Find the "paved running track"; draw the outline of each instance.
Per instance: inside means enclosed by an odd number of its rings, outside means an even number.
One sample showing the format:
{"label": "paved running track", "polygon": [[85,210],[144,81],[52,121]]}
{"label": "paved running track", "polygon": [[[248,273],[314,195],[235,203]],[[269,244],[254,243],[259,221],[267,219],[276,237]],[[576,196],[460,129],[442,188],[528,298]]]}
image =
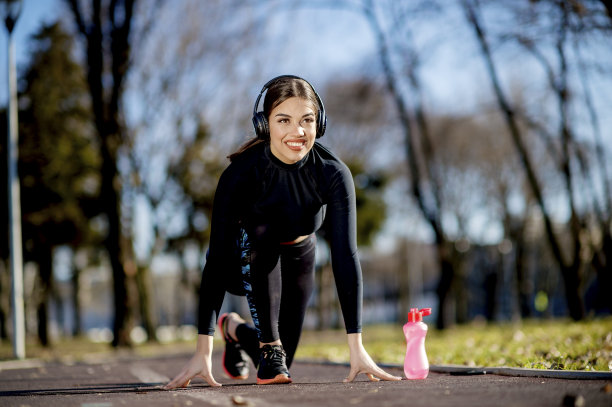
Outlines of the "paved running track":
{"label": "paved running track", "polygon": [[[352,383],[343,383],[342,379],[348,374],[348,366],[342,365],[295,362],[291,370],[294,383],[287,385],[257,386],[252,369],[250,378],[244,381],[234,381],[224,377],[220,365],[220,353],[214,353],[214,376],[224,387],[212,388],[197,378],[189,388],[170,391],[163,390],[159,387],[180,370],[190,356],[186,354],[149,358],[138,358],[130,356],[76,363],[62,362],[45,363],[34,360],[14,362],[0,362],[0,407],[56,407],[76,406],[80,407],[157,406],[171,407],[186,406],[263,406],[276,407],[371,406],[375,407],[408,406],[498,406],[561,406],[612,407],[612,375],[594,376],[590,379],[572,379],[537,377],[520,377],[495,374],[460,375],[451,369],[444,373],[431,372],[426,380],[391,382],[371,382],[362,374]],[[402,376],[402,371],[395,367],[386,367],[391,373]]]}

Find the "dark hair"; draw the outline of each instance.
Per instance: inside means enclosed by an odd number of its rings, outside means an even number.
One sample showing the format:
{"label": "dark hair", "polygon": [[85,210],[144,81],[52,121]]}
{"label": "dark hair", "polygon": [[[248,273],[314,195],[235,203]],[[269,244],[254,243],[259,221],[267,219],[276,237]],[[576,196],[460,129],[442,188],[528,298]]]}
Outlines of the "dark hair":
{"label": "dark hair", "polygon": [[[288,99],[294,97],[298,97],[306,100],[312,103],[313,107],[316,111],[317,118],[321,114],[318,99],[314,90],[308,82],[300,78],[289,76],[281,76],[267,87],[267,91],[263,103],[263,113],[267,120],[273,109]],[[250,148],[261,143],[269,141],[269,139],[263,139],[256,136],[245,143],[236,151],[228,156],[231,161],[238,156]]]}

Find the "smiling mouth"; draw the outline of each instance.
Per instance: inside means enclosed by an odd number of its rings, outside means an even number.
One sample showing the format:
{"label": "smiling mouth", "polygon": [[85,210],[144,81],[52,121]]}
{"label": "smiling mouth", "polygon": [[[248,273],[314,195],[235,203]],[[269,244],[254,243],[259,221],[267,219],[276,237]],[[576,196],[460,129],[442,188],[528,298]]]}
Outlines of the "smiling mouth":
{"label": "smiling mouth", "polygon": [[297,151],[302,149],[306,144],[306,142],[304,141],[289,141],[285,143],[290,149],[295,150]]}

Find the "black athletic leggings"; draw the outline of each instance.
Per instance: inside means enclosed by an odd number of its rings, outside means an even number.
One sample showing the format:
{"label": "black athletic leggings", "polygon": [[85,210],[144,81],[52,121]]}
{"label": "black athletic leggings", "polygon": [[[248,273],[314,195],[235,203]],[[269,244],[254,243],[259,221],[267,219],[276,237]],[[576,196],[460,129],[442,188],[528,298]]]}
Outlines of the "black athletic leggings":
{"label": "black athletic leggings", "polygon": [[236,335],[241,345],[257,365],[259,352],[259,342],[268,343],[280,339],[287,356],[287,366],[291,365],[301,334],[305,313],[314,285],[315,253],[316,238],[314,233],[298,244],[287,245],[272,244],[263,240],[255,240],[243,245],[243,258],[247,257],[249,261],[243,261],[243,278],[254,327],[244,324],[237,328]]}

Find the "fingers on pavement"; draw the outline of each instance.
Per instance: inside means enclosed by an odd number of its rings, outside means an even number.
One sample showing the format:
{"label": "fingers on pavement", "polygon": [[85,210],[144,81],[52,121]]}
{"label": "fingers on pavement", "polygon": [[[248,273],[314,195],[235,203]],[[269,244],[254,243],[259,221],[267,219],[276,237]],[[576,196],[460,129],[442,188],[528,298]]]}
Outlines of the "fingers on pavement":
{"label": "fingers on pavement", "polygon": [[172,380],[164,386],[164,389],[169,390],[179,387],[187,387],[190,383],[191,379],[186,371],[183,371]]}
{"label": "fingers on pavement", "polygon": [[397,376],[392,375],[377,367],[377,368],[369,370],[351,370],[348,377],[343,382],[352,382],[358,374],[363,373],[368,377],[370,381],[378,381],[382,380],[393,381],[398,381],[403,379]]}
{"label": "fingers on pavement", "polygon": [[401,377],[392,375],[379,368],[378,369],[376,373],[375,371],[375,375],[379,378],[383,380],[392,381],[399,381],[403,379]]}
{"label": "fingers on pavement", "polygon": [[348,376],[344,379],[344,382],[352,382],[359,373],[359,371],[355,369],[351,369]]}
{"label": "fingers on pavement", "polygon": [[201,376],[210,386],[215,387],[219,387],[223,385],[219,383],[214,379],[215,378],[211,375],[209,376],[205,376],[201,375]]}

